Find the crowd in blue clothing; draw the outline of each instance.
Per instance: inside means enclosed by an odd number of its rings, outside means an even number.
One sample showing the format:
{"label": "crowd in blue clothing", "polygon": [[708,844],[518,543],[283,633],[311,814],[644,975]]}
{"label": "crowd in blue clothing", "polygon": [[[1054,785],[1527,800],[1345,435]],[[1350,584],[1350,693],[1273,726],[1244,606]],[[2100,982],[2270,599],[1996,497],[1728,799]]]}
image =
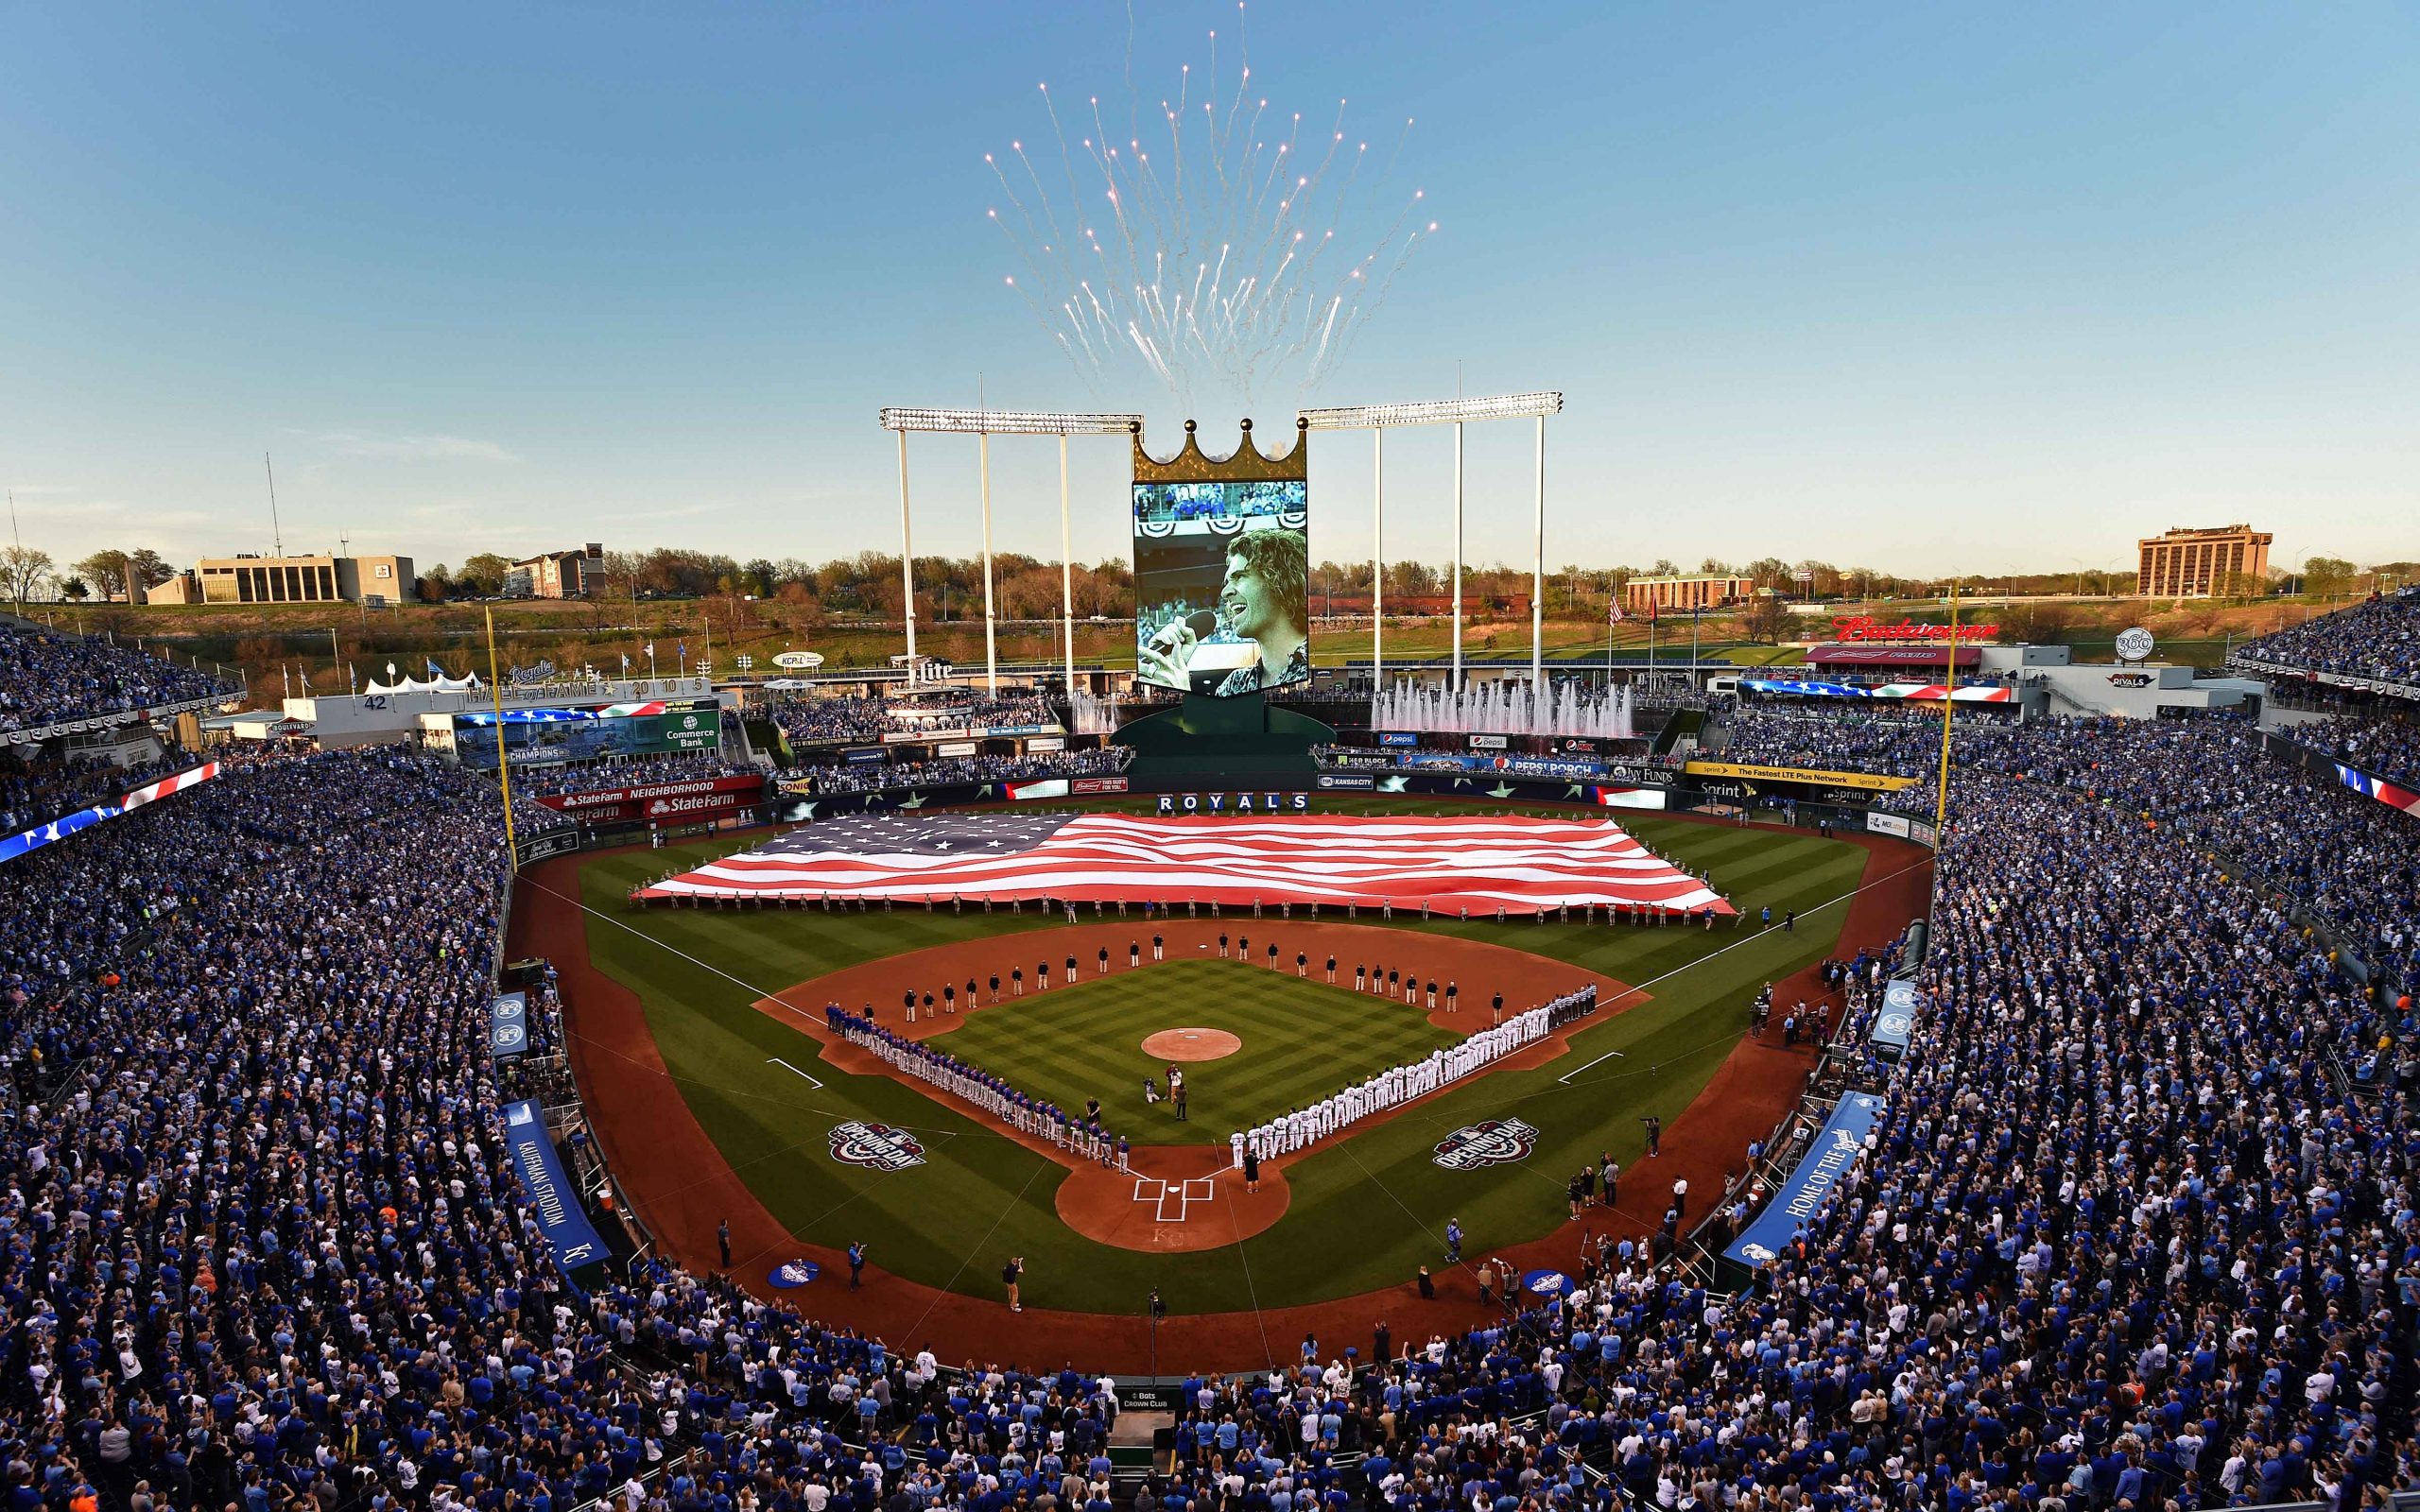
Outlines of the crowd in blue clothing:
{"label": "crowd in blue clothing", "polygon": [[105,759],[36,760],[28,763],[0,758],[0,834],[22,830],[94,805],[113,803],[130,790],[196,765],[200,760],[171,745],[158,758],[123,766]]}
{"label": "crowd in blue clothing", "polygon": [[830,763],[794,767],[783,773],[786,779],[812,783],[811,791],[821,794],[857,793],[897,787],[1025,781],[1045,778],[1115,774],[1124,772],[1133,757],[1132,747],[1109,746],[1068,751],[1018,755],[987,755],[899,762]]}
{"label": "crowd in blue clothing", "polygon": [[2330,1052],[2415,1035],[2408,1007],[2350,979],[2293,911],[2305,900],[2379,955],[2387,897],[2345,877],[2411,878],[2409,818],[2257,759],[2242,729],[2210,722],[1982,730],[1961,757],[1912,1049],[1875,1088],[1889,1112],[1820,1211],[1732,1297],[1635,1244],[1583,1257],[1567,1298],[1464,1334],[1314,1340],[1270,1370],[1186,1383],[1173,1470],[1114,1507],[1103,1439],[1119,1408],[1111,1386],[1076,1369],[944,1365],[924,1341],[877,1341],[752,1297],[725,1279],[646,1263],[583,1296],[555,1274],[507,1161],[498,1107],[511,1089],[483,1053],[503,860],[493,791],[478,778],[406,750],[244,758],[216,781],[0,868],[0,1043],[16,1113],[0,1135],[0,1449],[10,1512],[289,1512],[413,1506],[556,1512],[602,1497],[625,1512],[1537,1512],[1564,1507],[2118,1512],[2320,1497],[2350,1509],[2413,1482],[2414,1324],[2420,1316],[2420,1127],[2396,1086],[2341,1080]]}
{"label": "crowd in blue clothing", "polygon": [[0,731],[29,730],[100,715],[147,710],[212,696],[226,692],[216,676],[98,638],[0,625]]}
{"label": "crowd in blue clothing", "polygon": [[2420,702],[2414,702],[2408,713],[2394,718],[2365,718],[2349,715],[2293,723],[2281,729],[2288,737],[2336,761],[2409,788],[2420,788]]}
{"label": "crowd in blue clothing", "polygon": [[2420,590],[2406,589],[2394,593],[2375,595],[2351,608],[2321,615],[2236,646],[2236,655],[2247,660],[2311,672],[2420,685]]}

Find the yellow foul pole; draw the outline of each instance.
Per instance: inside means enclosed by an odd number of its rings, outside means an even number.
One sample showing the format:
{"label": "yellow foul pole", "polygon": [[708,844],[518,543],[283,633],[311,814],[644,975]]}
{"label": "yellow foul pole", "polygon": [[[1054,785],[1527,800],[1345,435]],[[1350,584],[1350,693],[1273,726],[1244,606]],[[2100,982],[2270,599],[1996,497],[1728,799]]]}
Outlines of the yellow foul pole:
{"label": "yellow foul pole", "polygon": [[1943,713],[1944,724],[1942,741],[1936,818],[1936,845],[1945,831],[1948,786],[1951,756],[1951,731],[1954,711],[1954,696],[1957,689],[1957,583],[1952,579],[1948,599],[1948,674]]}
{"label": "yellow foul pole", "polygon": [[499,781],[504,809],[509,870],[517,870],[517,853],[510,802],[509,765],[501,707],[501,685],[497,676],[497,665],[492,609],[485,610],[487,642],[491,669],[491,686],[498,763]]}

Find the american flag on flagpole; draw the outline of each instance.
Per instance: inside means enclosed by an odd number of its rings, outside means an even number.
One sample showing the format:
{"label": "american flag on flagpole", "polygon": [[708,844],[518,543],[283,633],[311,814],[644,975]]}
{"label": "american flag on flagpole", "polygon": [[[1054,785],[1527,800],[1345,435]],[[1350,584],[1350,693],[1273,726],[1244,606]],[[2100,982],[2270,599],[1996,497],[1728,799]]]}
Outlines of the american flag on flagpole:
{"label": "american flag on flagpole", "polygon": [[1627,618],[1617,596],[1609,600],[1608,622],[1610,626],[1618,626]]}
{"label": "american flag on flagpole", "polygon": [[1064,899],[1075,902],[1322,902],[1493,911],[1499,905],[1522,912],[1565,904],[1643,905],[1689,912],[1734,910],[1704,884],[1650,851],[1616,824],[1513,816],[1426,816],[1153,817],[1119,815],[956,814],[938,816],[841,817],[803,827],[755,851],[734,855],[641,890],[641,898]]}

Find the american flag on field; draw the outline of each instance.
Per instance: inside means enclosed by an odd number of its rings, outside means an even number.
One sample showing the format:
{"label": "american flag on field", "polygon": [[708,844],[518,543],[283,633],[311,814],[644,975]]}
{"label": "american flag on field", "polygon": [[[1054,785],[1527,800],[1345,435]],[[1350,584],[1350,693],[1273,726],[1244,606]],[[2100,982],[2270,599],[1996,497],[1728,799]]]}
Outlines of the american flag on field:
{"label": "american flag on field", "polygon": [[1080,902],[1191,901],[1228,903],[1299,902],[1493,912],[1500,905],[1518,913],[1564,904],[1639,905],[1729,914],[1732,908],[1706,885],[1650,851],[1615,823],[1521,816],[1399,817],[1308,815],[1268,819],[1085,815],[954,814],[936,816],[843,817],[804,826],[755,851],[735,855],[641,890],[642,898],[727,897],[1012,900],[1049,897]]}

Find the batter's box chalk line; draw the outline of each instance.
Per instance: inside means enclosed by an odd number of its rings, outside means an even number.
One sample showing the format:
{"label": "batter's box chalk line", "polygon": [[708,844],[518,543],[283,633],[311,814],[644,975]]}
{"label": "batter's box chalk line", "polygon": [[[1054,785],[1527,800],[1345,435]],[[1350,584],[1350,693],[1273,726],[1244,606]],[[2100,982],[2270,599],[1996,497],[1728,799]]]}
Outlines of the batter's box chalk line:
{"label": "batter's box chalk line", "polygon": [[1187,1178],[1172,1183],[1158,1178],[1136,1177],[1132,1201],[1154,1204],[1156,1222],[1181,1224],[1186,1221],[1187,1211],[1194,1203],[1207,1203],[1215,1200],[1215,1178],[1204,1177]]}

